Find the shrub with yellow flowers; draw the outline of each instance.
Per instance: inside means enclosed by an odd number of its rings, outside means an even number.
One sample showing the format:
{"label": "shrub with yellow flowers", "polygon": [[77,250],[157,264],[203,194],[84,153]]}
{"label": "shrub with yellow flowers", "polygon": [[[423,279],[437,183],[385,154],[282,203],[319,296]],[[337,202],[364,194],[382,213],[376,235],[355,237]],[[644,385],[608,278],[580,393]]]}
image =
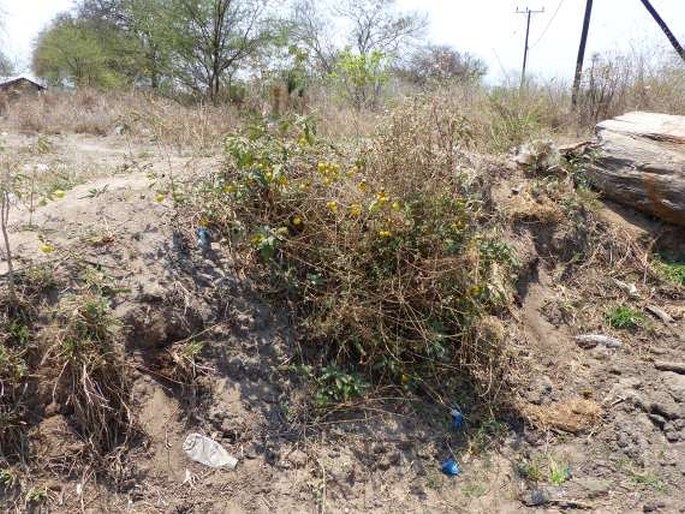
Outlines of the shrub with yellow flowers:
{"label": "shrub with yellow flowers", "polygon": [[[258,282],[269,286],[264,289],[294,307],[303,349],[315,349],[318,364],[362,373],[373,383],[391,383],[407,387],[406,377],[433,377],[457,368],[468,374],[477,360],[491,364],[500,357],[489,354],[485,360],[473,347],[478,344],[473,328],[479,318],[502,308],[510,292],[517,262],[510,248],[497,241],[495,225],[487,222],[481,189],[470,185],[453,165],[453,146],[445,147],[430,142],[395,136],[398,120],[391,117],[371,140],[339,143],[317,139],[310,119],[299,118],[270,127],[265,121],[226,138],[226,164],[202,198],[202,208],[216,228],[235,235],[233,248]],[[491,286],[497,274],[499,287]]]}

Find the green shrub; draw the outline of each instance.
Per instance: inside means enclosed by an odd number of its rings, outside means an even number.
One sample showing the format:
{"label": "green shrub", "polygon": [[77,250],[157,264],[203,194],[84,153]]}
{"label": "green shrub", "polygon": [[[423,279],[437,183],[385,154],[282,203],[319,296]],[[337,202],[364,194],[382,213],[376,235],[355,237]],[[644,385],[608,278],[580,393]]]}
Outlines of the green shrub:
{"label": "green shrub", "polygon": [[607,320],[612,327],[616,329],[634,329],[640,326],[644,319],[644,315],[640,312],[627,306],[618,306],[606,314]]}
{"label": "green shrub", "polygon": [[503,354],[502,345],[492,337],[485,343],[479,337],[479,321],[485,314],[497,312],[509,302],[517,263],[511,247],[499,241],[494,230],[488,226],[483,197],[484,186],[469,173],[455,171],[454,153],[465,122],[446,114],[447,123],[421,127],[416,122],[417,116],[436,116],[433,104],[417,102],[396,111],[372,139],[358,145],[337,146],[317,138],[309,120],[299,118],[269,129],[262,123],[226,139],[227,170],[204,184],[200,195],[204,216],[202,222],[230,235],[237,251],[246,255],[252,273],[270,294],[294,307],[305,358],[324,369],[359,372],[375,382],[402,383],[403,376],[437,377],[458,367],[468,374],[480,366],[496,367]]}
{"label": "green shrub", "polygon": [[656,268],[661,275],[668,280],[676,284],[685,286],[685,263],[675,259],[670,259],[662,255],[657,261]]}

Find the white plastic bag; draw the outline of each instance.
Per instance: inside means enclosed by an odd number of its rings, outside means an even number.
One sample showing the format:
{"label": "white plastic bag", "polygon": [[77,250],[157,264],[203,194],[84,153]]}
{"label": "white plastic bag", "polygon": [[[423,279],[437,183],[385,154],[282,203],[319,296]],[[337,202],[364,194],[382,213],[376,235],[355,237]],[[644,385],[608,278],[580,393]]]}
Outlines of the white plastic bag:
{"label": "white plastic bag", "polygon": [[183,444],[183,451],[192,459],[207,466],[214,468],[224,468],[234,470],[239,460],[232,456],[217,442],[205,436],[195,433],[190,433],[186,438]]}

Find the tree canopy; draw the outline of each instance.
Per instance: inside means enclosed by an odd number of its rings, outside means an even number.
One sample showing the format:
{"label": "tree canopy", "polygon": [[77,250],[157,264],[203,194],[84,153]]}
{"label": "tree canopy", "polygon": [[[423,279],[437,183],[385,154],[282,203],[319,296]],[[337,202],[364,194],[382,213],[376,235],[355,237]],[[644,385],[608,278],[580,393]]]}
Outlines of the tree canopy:
{"label": "tree canopy", "polygon": [[184,92],[216,100],[230,95],[235,78],[268,75],[286,84],[288,91],[299,89],[313,78],[326,82],[334,81],[357,105],[374,102],[399,56],[414,55],[412,71],[417,82],[430,73],[432,59],[444,64],[444,73],[454,75],[467,71],[478,75],[483,66],[476,60],[467,62],[464,55],[434,48],[414,54],[425,32],[426,18],[416,13],[399,12],[395,0],[343,0],[335,4],[306,0],[291,0],[287,9],[284,0],[80,0],[72,13],[59,15],[38,37],[33,56],[33,69],[37,75],[56,85],[79,87],[143,87],[170,92]]}

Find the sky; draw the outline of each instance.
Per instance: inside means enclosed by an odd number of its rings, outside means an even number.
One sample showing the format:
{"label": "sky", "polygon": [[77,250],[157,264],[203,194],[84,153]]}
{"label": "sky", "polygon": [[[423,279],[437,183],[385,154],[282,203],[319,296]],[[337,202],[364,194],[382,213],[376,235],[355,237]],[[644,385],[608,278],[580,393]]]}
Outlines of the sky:
{"label": "sky", "polygon": [[[529,45],[528,70],[529,76],[547,79],[556,78],[569,81],[573,74],[586,0],[396,0],[401,9],[425,12],[429,18],[428,37],[435,43],[451,45],[460,51],[469,52],[485,61],[489,67],[488,82],[499,82],[506,77],[515,78],[519,77],[523,55],[526,21],[526,15],[516,13],[517,9],[545,10],[532,16]],[[676,55],[664,35],[639,0],[594,0],[594,4],[586,54],[587,63],[593,53],[634,52],[649,55]],[[59,12],[72,6],[74,0],[0,0],[0,10],[5,12],[5,28],[0,34],[0,43],[4,52],[17,61],[19,72],[28,71],[32,45],[38,32]],[[685,45],[685,0],[652,0],[653,5],[681,42]]]}

